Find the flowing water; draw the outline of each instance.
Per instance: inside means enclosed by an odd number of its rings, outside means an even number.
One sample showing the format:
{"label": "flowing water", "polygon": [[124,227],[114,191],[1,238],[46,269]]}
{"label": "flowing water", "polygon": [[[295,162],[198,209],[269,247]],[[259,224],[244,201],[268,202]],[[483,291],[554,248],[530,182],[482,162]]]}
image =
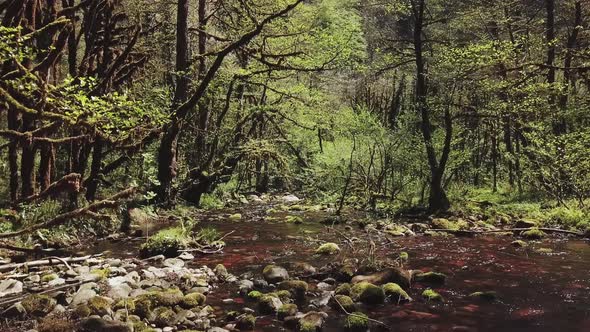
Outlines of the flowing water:
{"label": "flowing water", "polygon": [[[581,240],[552,239],[536,242],[527,248],[516,248],[510,245],[514,238],[509,236],[498,236],[466,238],[462,237],[429,237],[421,236],[388,238],[375,236],[375,256],[380,260],[394,260],[403,250],[411,257],[405,268],[442,272],[448,276],[444,286],[432,287],[444,297],[444,303],[429,303],[421,298],[421,293],[427,286],[416,282],[408,293],[415,300],[405,304],[387,304],[375,307],[360,307],[370,317],[384,323],[393,331],[590,331],[590,244]],[[213,266],[220,263],[235,275],[250,272],[259,277],[265,265],[272,263],[286,266],[294,262],[307,262],[317,268],[351,257],[362,259],[367,258],[367,251],[361,249],[370,236],[363,230],[336,225],[333,230],[316,222],[320,216],[316,213],[304,213],[305,223],[300,225],[264,221],[258,211],[240,211],[244,216],[240,222],[230,222],[216,215],[210,216],[201,224],[215,227],[222,233],[233,232],[224,239],[227,245],[222,253],[198,256],[192,264]],[[208,302],[214,306],[219,314],[252,305],[238,296],[236,285],[223,285],[208,296]],[[343,249],[338,256],[320,257],[314,255],[314,251],[321,240],[338,242]],[[272,315],[258,318],[257,331],[285,331],[282,323],[275,320]],[[324,331],[341,331],[344,315],[330,309]],[[493,302],[478,301],[467,296],[475,291],[496,291],[499,299]],[[125,245],[126,254],[132,255],[137,252],[133,246]],[[360,240],[352,246],[346,244],[345,238]],[[234,304],[224,304],[221,299],[234,298]],[[320,281],[309,278],[308,282],[312,288]],[[539,252],[538,248],[549,248],[552,252]],[[125,251],[114,249],[120,255],[125,255]],[[374,324],[372,331],[381,330]],[[306,311],[306,303],[299,307]]]}

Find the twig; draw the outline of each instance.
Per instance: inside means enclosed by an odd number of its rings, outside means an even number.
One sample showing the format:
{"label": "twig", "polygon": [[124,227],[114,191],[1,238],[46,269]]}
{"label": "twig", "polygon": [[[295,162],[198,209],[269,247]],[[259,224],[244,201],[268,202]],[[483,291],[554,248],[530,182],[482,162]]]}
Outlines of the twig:
{"label": "twig", "polygon": [[351,316],[359,318],[366,319],[369,321],[376,323],[385,327],[389,330],[389,326],[382,322],[368,317],[363,316],[353,313],[348,312],[342,305],[334,295],[333,293],[331,296],[332,298],[338,305],[343,312],[348,315]]}

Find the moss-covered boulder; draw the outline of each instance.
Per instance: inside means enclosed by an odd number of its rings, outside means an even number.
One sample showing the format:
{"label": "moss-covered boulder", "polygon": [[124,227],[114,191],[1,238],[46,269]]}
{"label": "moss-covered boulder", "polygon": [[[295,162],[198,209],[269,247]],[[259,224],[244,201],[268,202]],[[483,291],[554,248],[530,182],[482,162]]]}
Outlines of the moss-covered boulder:
{"label": "moss-covered boulder", "polygon": [[242,215],[239,213],[234,213],[236,214],[232,214],[228,216],[228,219],[231,221],[238,221],[242,219]]}
{"label": "moss-covered boulder", "polygon": [[423,283],[438,284],[444,284],[444,283],[446,279],[446,275],[442,273],[436,272],[427,272],[423,273],[418,273],[414,275],[414,281]]}
{"label": "moss-covered boulder", "polygon": [[354,312],[346,317],[344,325],[346,331],[355,332],[363,332],[368,330],[369,326],[368,316],[361,312]]}
{"label": "moss-covered boulder", "polygon": [[261,298],[260,297],[264,295],[264,294],[259,291],[253,290],[254,291],[250,291],[247,295],[248,299],[255,301],[257,301]]}
{"label": "moss-covered boulder", "polygon": [[150,321],[154,323],[156,326],[161,327],[172,326],[176,324],[177,320],[177,316],[175,311],[170,308],[166,307],[158,307],[153,310]]}
{"label": "moss-covered boulder", "polygon": [[300,332],[314,332],[321,331],[325,320],[327,318],[327,314],[323,312],[310,311],[301,317],[298,322],[297,330]]}
{"label": "moss-covered boulder", "polygon": [[175,257],[179,255],[179,250],[186,249],[191,240],[190,236],[186,230],[181,227],[174,227],[168,229],[162,230],[151,236],[147,240],[140,248],[140,255],[143,257],[148,257],[162,254],[168,257]]}
{"label": "moss-covered boulder", "polygon": [[301,224],[303,223],[303,218],[299,216],[291,215],[289,215],[285,217],[285,221],[286,223]]}
{"label": "moss-covered boulder", "polygon": [[277,296],[269,294],[264,294],[259,298],[258,303],[258,307],[259,311],[263,314],[272,314],[277,312],[278,310],[283,304],[282,302]]}
{"label": "moss-covered boulder", "polygon": [[367,282],[378,285],[382,285],[391,282],[396,283],[405,289],[408,289],[411,283],[412,276],[410,271],[404,269],[391,267],[378,272],[374,273],[370,275],[357,275],[350,281],[354,284],[361,282]]}
{"label": "moss-covered boulder", "polygon": [[484,301],[491,302],[495,301],[497,298],[497,293],[493,291],[480,291],[469,294],[470,299],[471,298],[476,299]]}
{"label": "moss-covered boulder", "polygon": [[113,310],[117,310],[124,309],[128,310],[130,312],[134,312],[135,310],[135,302],[133,299],[129,298],[128,299],[124,299],[120,300],[113,305]]}
{"label": "moss-covered boulder", "polygon": [[289,279],[289,275],[287,270],[285,268],[275,265],[267,265],[263,270],[263,276],[266,281],[270,283],[277,283]]}
{"label": "moss-covered boulder", "polygon": [[443,218],[434,218],[431,222],[430,224],[433,229],[438,229],[459,230],[464,230],[469,228],[469,224],[463,220],[451,221],[447,219]]}
{"label": "moss-covered boulder", "polygon": [[339,246],[335,243],[328,242],[321,245],[317,248],[315,252],[316,254],[325,255],[333,255],[338,254],[341,250]]}
{"label": "moss-covered boulder", "polygon": [[286,290],[278,290],[274,292],[267,294],[269,295],[277,297],[283,302],[287,302],[291,301],[292,297],[292,295],[290,291]]}
{"label": "moss-covered boulder", "polygon": [[148,294],[144,294],[139,296],[133,300],[134,305],[134,309],[132,312],[136,315],[142,318],[146,318],[150,316],[151,314],[152,309],[155,307],[152,300]]}
{"label": "moss-covered boulder", "polygon": [[435,291],[431,289],[425,289],[422,294],[423,298],[430,302],[443,302],[444,300],[442,296],[438,293]]}
{"label": "moss-covered boulder", "polygon": [[546,233],[541,230],[537,228],[532,228],[528,230],[521,233],[521,236],[527,239],[534,240],[541,239],[545,237],[546,235]]}
{"label": "moss-covered boulder", "polygon": [[97,315],[102,316],[112,313],[111,308],[112,300],[106,297],[99,296],[95,296],[88,301],[87,305],[90,310],[92,315]]}
{"label": "moss-covered boulder", "polygon": [[336,274],[336,279],[343,282],[350,282],[351,280],[354,276],[357,270],[355,266],[351,264],[345,264],[339,268]]}
{"label": "moss-covered boulder", "polygon": [[294,298],[299,299],[303,299],[308,289],[308,285],[307,282],[300,280],[287,280],[289,281],[284,281],[280,283],[279,282],[278,289],[281,290],[285,290],[289,291]]}
{"label": "moss-covered boulder", "polygon": [[180,302],[180,306],[186,309],[191,309],[199,306],[204,304],[206,301],[206,296],[201,293],[195,292],[184,295]]}
{"label": "moss-covered boulder", "polygon": [[50,313],[55,307],[57,302],[56,300],[46,295],[33,294],[24,298],[21,302],[21,304],[29,315],[39,317],[43,317]]}
{"label": "moss-covered boulder", "polygon": [[350,294],[352,299],[369,305],[375,305],[383,303],[385,299],[385,294],[382,288],[368,282],[363,281],[352,286]]}
{"label": "moss-covered boulder", "polygon": [[169,307],[177,305],[181,303],[184,298],[184,294],[177,288],[172,288],[161,291],[150,292],[141,296],[147,297],[151,300],[154,307],[165,306]]}
{"label": "moss-covered boulder", "polygon": [[399,285],[395,283],[388,283],[382,286],[382,287],[386,297],[392,302],[397,303],[406,301],[410,301],[412,300],[410,296]]}
{"label": "moss-covered boulder", "polygon": [[340,285],[335,289],[334,294],[339,295],[345,295],[350,296],[351,286],[349,283],[344,283]]}
{"label": "moss-covered boulder", "polygon": [[356,310],[356,307],[352,298],[346,295],[335,295],[330,299],[329,304],[333,309],[340,311],[343,311],[343,309],[347,312],[352,312]]}
{"label": "moss-covered boulder", "polygon": [[527,219],[519,219],[514,225],[515,228],[532,228],[537,226],[537,222],[533,220]]}
{"label": "moss-covered boulder", "polygon": [[287,317],[296,315],[298,311],[298,308],[296,304],[284,304],[278,309],[277,313],[277,317],[279,320],[283,320]]}
{"label": "moss-covered boulder", "polygon": [[245,314],[238,317],[238,322],[237,320],[236,327],[241,331],[249,331],[254,329],[255,327],[256,321],[256,317],[250,314]]}
{"label": "moss-covered boulder", "polygon": [[513,247],[522,248],[528,246],[527,242],[526,242],[522,240],[514,240],[516,241],[512,241],[511,244]]}

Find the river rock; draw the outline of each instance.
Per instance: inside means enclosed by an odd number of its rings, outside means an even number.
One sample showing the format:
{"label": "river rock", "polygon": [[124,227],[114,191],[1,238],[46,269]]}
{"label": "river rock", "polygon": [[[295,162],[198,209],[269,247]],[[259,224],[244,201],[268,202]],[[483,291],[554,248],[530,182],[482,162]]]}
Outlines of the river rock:
{"label": "river rock", "polygon": [[118,300],[128,298],[130,293],[132,289],[128,284],[124,283],[111,287],[110,288],[107,294],[107,296],[113,299],[114,300]]}
{"label": "river rock", "polygon": [[270,283],[276,283],[289,279],[289,275],[286,269],[282,267],[274,265],[268,265],[264,268],[263,273],[264,279]]}
{"label": "river rock", "polygon": [[350,283],[354,284],[362,282],[368,282],[376,285],[380,285],[392,282],[397,284],[401,286],[402,288],[407,289],[410,287],[411,282],[411,275],[410,271],[404,270],[400,268],[388,268],[384,270],[370,275],[361,275],[355,276]]}
{"label": "river rock", "polygon": [[86,304],[89,300],[97,295],[97,294],[93,289],[87,288],[80,288],[76,294],[74,295],[70,304],[73,307],[82,304]]}
{"label": "river rock", "polygon": [[300,200],[301,199],[292,194],[288,194],[290,195],[284,195],[279,199],[285,203],[290,203],[299,202]]}
{"label": "river rock", "polygon": [[538,226],[536,222],[532,220],[521,219],[517,221],[514,226],[516,228],[530,228]]}
{"label": "river rock", "polygon": [[22,293],[23,289],[23,283],[20,281],[13,279],[8,279],[0,282],[0,297],[3,297],[9,295]]}
{"label": "river rock", "polygon": [[182,259],[174,258],[169,258],[164,260],[163,265],[167,267],[174,268],[180,268],[184,267],[185,264],[183,260]]}
{"label": "river rock", "polygon": [[58,278],[52,280],[48,282],[48,286],[51,287],[53,287],[65,284],[66,282],[66,280],[58,277]]}
{"label": "river rock", "polygon": [[352,286],[350,294],[351,294],[351,298],[355,301],[370,305],[374,305],[383,303],[385,299],[385,294],[383,289],[371,283],[363,281]]}
{"label": "river rock", "polygon": [[259,298],[258,302],[258,306],[259,310],[262,314],[269,314],[276,313],[283,304],[281,300],[278,297],[270,295],[264,295]]}
{"label": "river rock", "polygon": [[324,322],[328,316],[328,313],[322,312],[310,311],[299,318],[298,327],[298,331],[303,332],[310,332],[321,331],[323,326]]}
{"label": "river rock", "polygon": [[84,332],[131,332],[134,330],[130,326],[123,322],[110,320],[106,320],[97,316],[92,316],[81,321],[81,326]]}
{"label": "river rock", "polygon": [[189,261],[193,260],[195,257],[195,256],[187,252],[182,252],[177,258],[182,260]]}
{"label": "river rock", "polygon": [[240,294],[246,294],[250,292],[254,287],[254,283],[251,280],[243,279],[238,282],[238,285]]}

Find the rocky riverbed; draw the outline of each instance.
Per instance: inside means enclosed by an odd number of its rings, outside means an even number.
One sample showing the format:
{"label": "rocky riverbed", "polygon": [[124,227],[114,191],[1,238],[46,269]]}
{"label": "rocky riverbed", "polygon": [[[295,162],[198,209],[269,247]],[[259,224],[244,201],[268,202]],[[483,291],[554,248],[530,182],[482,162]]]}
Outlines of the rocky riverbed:
{"label": "rocky riverbed", "polygon": [[[553,331],[558,328],[569,331],[587,331],[590,327],[590,280],[586,268],[590,258],[590,248],[586,242],[559,237],[536,236],[499,232],[494,236],[461,237],[440,233],[434,229],[451,229],[461,223],[456,220],[393,221],[382,220],[368,224],[362,215],[353,213],[334,219],[325,208],[307,207],[294,200],[284,209],[285,200],[273,205],[257,202],[234,209],[202,213],[200,227],[213,227],[224,235],[225,249],[204,254],[200,251],[182,251],[175,257],[154,256],[143,259],[137,258],[142,240],[115,236],[82,249],[80,261],[50,258],[50,264],[24,265],[5,271],[0,282],[1,331],[60,331],[303,331]],[[465,219],[471,230],[523,226],[534,229],[534,225],[509,225],[488,223]]]}

